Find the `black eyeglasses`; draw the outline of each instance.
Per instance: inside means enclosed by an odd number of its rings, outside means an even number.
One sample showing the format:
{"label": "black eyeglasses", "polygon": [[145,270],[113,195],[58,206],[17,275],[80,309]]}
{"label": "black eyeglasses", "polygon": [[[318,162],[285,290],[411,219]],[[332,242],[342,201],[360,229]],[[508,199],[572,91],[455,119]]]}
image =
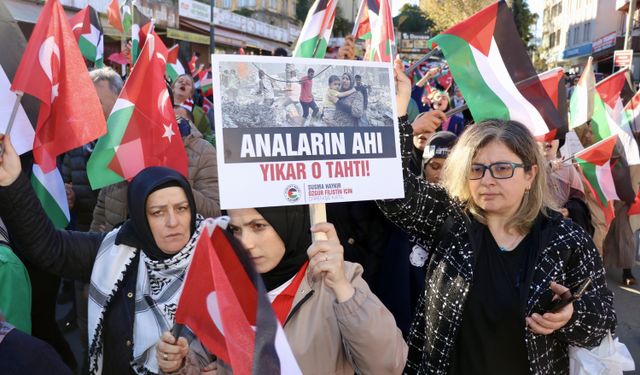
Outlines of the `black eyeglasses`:
{"label": "black eyeglasses", "polygon": [[513,177],[516,168],[527,168],[524,164],[515,163],[511,162],[497,162],[489,165],[479,164],[473,163],[468,175],[468,180],[477,180],[483,178],[486,170],[489,170],[492,177],[496,179],[508,179]]}

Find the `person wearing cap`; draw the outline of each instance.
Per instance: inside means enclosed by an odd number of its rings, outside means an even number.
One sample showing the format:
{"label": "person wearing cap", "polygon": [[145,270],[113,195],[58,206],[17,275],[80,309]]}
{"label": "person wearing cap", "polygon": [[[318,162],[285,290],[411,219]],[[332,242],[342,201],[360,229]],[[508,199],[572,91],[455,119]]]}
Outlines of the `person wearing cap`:
{"label": "person wearing cap", "polygon": [[455,144],[458,137],[454,133],[447,131],[442,131],[434,134],[428,141],[424,149],[423,155],[422,168],[423,177],[429,182],[438,184],[441,180],[441,174],[444,163],[452,148]]}

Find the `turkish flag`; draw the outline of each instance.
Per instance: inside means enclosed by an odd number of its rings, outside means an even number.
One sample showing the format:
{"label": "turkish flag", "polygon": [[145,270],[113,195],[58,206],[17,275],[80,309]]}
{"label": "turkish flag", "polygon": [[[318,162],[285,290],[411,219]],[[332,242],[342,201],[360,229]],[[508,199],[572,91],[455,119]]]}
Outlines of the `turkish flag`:
{"label": "turkish flag", "polygon": [[244,249],[215,223],[214,219],[207,219],[193,256],[178,306],[175,319],[176,323],[185,325],[192,330],[207,349],[232,368],[234,374],[247,375],[254,373],[285,374],[301,374],[299,369],[268,300],[260,277],[253,268]]}
{"label": "turkish flag", "polygon": [[49,0],[45,5],[33,31],[22,59],[15,74],[11,90],[30,94],[41,101],[34,143],[34,159],[46,174],[56,167],[56,156],[95,140],[106,132],[106,125],[101,105],[75,38],[59,0]]}
{"label": "turkish flag", "polygon": [[127,124],[114,125],[114,132],[117,128],[124,129],[119,146],[115,148],[115,156],[109,165],[109,169],[129,180],[135,176],[140,170],[150,166],[167,166],[188,177],[188,162],[183,142],[178,129],[173,108],[164,78],[168,49],[154,31],[147,35],[145,44],[109,118],[110,125],[113,117],[114,124],[118,123],[118,109],[133,104],[134,108]]}
{"label": "turkish flag", "polygon": [[124,29],[122,23],[120,12],[119,0],[112,0],[107,7],[108,22],[115,28],[121,32],[124,32]]}

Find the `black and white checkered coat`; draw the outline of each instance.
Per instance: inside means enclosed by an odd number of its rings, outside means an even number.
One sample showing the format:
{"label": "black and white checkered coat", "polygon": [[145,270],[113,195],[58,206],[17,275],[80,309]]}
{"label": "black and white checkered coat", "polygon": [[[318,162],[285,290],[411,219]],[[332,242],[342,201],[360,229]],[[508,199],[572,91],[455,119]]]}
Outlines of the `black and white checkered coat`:
{"label": "black and white checkered coat", "polygon": [[[405,374],[444,374],[448,372],[462,320],[463,308],[473,280],[474,248],[482,245],[474,242],[478,237],[481,223],[467,220],[460,205],[451,199],[443,188],[427,183],[409,172],[408,165],[411,156],[412,128],[406,121],[401,121],[402,156],[405,180],[405,199],[382,201],[378,203],[389,219],[417,238],[423,248],[431,249],[424,292],[420,298],[408,338],[409,354]],[[565,327],[547,336],[534,334],[527,329],[522,319],[531,374],[569,374],[568,345],[588,347],[598,345],[607,332],[615,330],[616,322],[612,293],[607,289],[602,261],[591,239],[583,229],[558,215],[540,216],[533,229],[538,244],[535,262],[530,262],[528,282],[528,296],[521,301],[524,316],[543,312],[553,295],[548,288],[551,281],[574,288],[589,275],[594,281],[580,301],[574,302],[574,315]],[[453,219],[453,225],[445,234],[438,230],[450,215]]]}

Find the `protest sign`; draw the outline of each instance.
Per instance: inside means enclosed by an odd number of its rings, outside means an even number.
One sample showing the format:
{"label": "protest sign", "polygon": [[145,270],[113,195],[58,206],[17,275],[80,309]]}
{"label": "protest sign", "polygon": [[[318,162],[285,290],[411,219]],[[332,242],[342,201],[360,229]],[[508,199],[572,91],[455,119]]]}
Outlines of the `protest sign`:
{"label": "protest sign", "polygon": [[213,55],[215,122],[221,207],[227,208],[257,207],[395,198],[404,195],[400,160],[393,74],[390,64],[340,60],[289,58],[240,55]]}

